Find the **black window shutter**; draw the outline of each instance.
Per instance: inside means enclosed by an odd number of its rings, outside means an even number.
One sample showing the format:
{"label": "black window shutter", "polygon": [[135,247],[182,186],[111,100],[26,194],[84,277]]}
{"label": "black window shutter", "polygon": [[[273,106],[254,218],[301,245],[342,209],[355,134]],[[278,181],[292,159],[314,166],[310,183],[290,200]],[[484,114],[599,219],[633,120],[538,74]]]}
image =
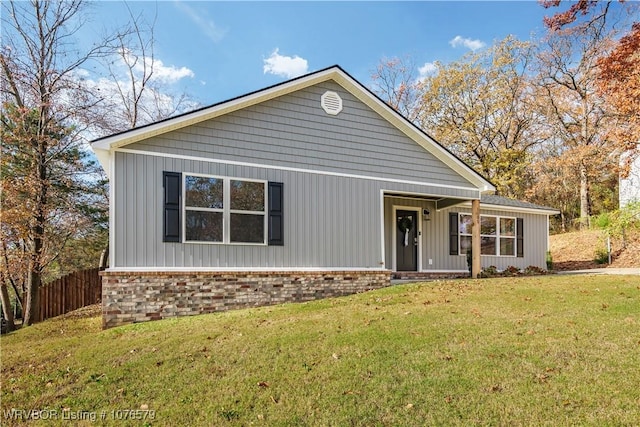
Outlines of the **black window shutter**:
{"label": "black window shutter", "polygon": [[181,197],[181,173],[163,171],[163,188],[164,192],[163,207],[163,242],[180,242],[181,217],[180,195]]}
{"label": "black window shutter", "polygon": [[268,203],[269,207],[268,216],[268,244],[276,246],[284,246],[283,202],[283,183],[275,182],[268,182]]}
{"label": "black window shutter", "polygon": [[459,216],[457,212],[450,212],[449,215],[449,237],[450,255],[458,255],[459,253],[458,234],[458,230]]}
{"label": "black window shutter", "polygon": [[523,230],[524,232],[523,225],[523,218],[516,218],[516,251],[517,257],[524,257],[524,243]]}

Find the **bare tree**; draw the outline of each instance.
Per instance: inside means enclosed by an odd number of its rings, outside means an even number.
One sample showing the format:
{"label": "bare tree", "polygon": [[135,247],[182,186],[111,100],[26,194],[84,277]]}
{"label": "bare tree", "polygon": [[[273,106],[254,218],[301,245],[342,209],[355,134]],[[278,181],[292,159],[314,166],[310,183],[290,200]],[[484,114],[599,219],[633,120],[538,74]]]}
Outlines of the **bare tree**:
{"label": "bare tree", "polygon": [[[163,65],[155,56],[155,30],[156,14],[149,22],[143,14],[136,15],[127,4],[130,20],[126,27],[119,32],[112,45],[113,55],[104,58],[103,62],[109,84],[101,86],[103,104],[101,110],[108,110],[110,114],[101,114],[94,122],[102,133],[115,133],[169,117],[198,107],[199,105],[184,93],[171,93],[165,77],[158,72]],[[190,70],[184,69],[184,76],[193,75]]]}
{"label": "bare tree", "polygon": [[[79,0],[60,2],[33,0],[29,2],[2,2],[3,47],[0,54],[3,140],[2,170],[3,240],[8,243],[2,247],[2,279],[21,278],[25,290],[24,325],[31,325],[38,311],[38,290],[42,283],[46,267],[58,257],[82,216],[82,207],[91,191],[86,186],[93,171],[79,136],[79,118],[99,102],[82,84],[75,75],[76,71],[90,59],[107,55],[111,40],[106,40],[83,52],[78,51],[72,39],[82,24],[81,13],[83,2]],[[26,268],[26,275],[14,269],[22,265]]]}
{"label": "bare tree", "polygon": [[394,109],[413,122],[417,119],[420,109],[420,90],[415,63],[411,57],[400,58],[395,57],[393,58],[383,58],[379,63],[371,76],[372,80],[372,88],[373,92]]}
{"label": "bare tree", "polygon": [[603,4],[602,19],[594,20],[581,27],[580,31],[568,30],[557,30],[548,36],[538,55],[539,74],[537,79],[541,89],[543,107],[550,127],[550,132],[562,141],[564,148],[560,155],[573,171],[579,182],[580,222],[582,227],[588,227],[591,210],[591,195],[593,182],[601,178],[607,169],[616,169],[609,154],[614,150],[607,136],[610,129],[610,115],[604,99],[598,92],[599,58],[606,56],[613,46],[613,34],[605,18],[609,3]]}

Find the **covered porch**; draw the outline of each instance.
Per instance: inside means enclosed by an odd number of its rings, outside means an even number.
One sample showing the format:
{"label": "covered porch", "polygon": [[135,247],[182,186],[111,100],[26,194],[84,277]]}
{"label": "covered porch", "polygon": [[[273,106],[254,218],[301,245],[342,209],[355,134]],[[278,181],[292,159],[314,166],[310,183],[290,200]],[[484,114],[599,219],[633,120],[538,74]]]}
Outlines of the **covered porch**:
{"label": "covered porch", "polygon": [[[480,193],[476,192],[476,198],[466,197],[447,197],[431,194],[421,194],[391,191],[384,191],[381,196],[382,211],[383,257],[385,268],[392,271],[392,279],[415,279],[465,277],[469,276],[467,257],[458,250],[458,220],[450,215],[452,208],[458,205],[470,203],[472,208],[472,236],[471,240],[472,260],[471,276],[476,279],[481,270],[480,253]],[[450,249],[454,244],[456,249],[455,253]]]}

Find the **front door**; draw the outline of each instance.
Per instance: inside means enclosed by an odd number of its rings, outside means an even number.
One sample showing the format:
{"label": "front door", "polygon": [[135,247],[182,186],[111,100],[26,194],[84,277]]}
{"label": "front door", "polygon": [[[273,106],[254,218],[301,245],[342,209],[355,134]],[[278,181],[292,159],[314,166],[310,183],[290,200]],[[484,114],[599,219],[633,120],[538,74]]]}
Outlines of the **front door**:
{"label": "front door", "polygon": [[417,219],[417,212],[411,211],[398,210],[396,213],[396,271],[417,271],[417,253],[418,245],[417,230],[418,226]]}

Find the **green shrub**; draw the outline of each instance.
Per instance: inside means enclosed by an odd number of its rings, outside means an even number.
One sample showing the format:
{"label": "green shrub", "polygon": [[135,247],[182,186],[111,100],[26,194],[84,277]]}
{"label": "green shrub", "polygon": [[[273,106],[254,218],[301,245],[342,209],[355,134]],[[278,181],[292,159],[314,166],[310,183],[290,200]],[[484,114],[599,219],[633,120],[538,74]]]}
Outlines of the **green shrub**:
{"label": "green shrub", "polygon": [[600,229],[606,229],[610,227],[611,227],[612,221],[612,217],[611,213],[607,212],[605,212],[593,217],[592,218],[591,223],[593,227]]}
{"label": "green shrub", "polygon": [[503,271],[503,275],[506,276],[516,276],[520,274],[521,273],[520,269],[514,266],[509,266],[508,268]]}
{"label": "green shrub", "polygon": [[529,266],[524,269],[523,273],[528,276],[537,275],[543,275],[548,273],[544,270],[539,267],[535,266]]}
{"label": "green shrub", "polygon": [[619,237],[624,236],[625,231],[632,229],[640,229],[640,201],[634,201],[627,204],[624,208],[610,212],[602,214],[592,219],[595,226],[606,231],[606,233],[612,237]]}
{"label": "green shrub", "polygon": [[595,256],[594,261],[598,264],[604,264],[608,263],[609,259],[609,255],[608,251],[604,248],[598,248],[595,252]]}
{"label": "green shrub", "polygon": [[546,256],[546,266],[548,271],[553,271],[553,262],[552,255],[550,251],[547,251]]}
{"label": "green shrub", "polygon": [[496,266],[490,266],[483,269],[482,270],[480,275],[484,278],[489,278],[499,276],[499,273]]}

